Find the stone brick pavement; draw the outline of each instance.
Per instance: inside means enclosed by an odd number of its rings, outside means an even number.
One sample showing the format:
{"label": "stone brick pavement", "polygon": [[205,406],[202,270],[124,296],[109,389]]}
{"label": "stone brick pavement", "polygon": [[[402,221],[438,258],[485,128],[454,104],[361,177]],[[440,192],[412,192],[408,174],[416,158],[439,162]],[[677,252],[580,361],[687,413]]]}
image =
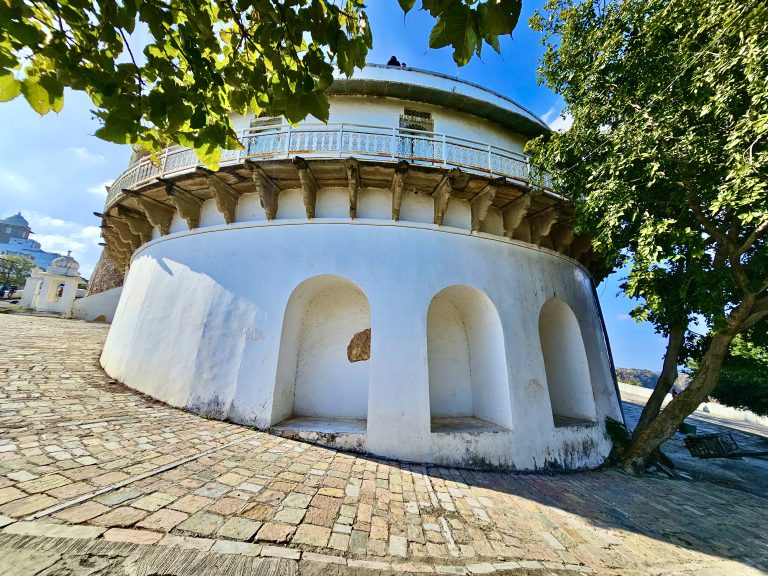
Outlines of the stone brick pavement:
{"label": "stone brick pavement", "polygon": [[589,472],[559,476],[519,475],[415,465],[347,454],[269,435],[233,424],[209,420],[162,405],[112,381],[98,366],[98,356],[108,328],[104,325],[0,313],[0,557],[20,553],[19,538],[68,539],[107,544],[140,546],[154,554],[165,549],[231,557],[231,562],[270,558],[295,563],[300,572],[315,563],[356,573],[512,573],[561,574],[581,572],[628,575],[665,574],[763,574],[768,567],[768,543],[764,528],[768,499],[704,482],[629,476],[616,471]]}

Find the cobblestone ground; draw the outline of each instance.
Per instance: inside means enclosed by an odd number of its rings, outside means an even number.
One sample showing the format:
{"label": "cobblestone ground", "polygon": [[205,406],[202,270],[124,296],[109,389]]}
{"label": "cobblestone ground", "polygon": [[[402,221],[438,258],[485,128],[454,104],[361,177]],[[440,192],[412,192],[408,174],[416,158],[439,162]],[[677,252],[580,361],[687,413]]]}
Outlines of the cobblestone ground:
{"label": "cobblestone ground", "polygon": [[[236,425],[206,419],[165,406],[112,381],[97,365],[108,326],[20,315],[0,315],[0,574],[46,574],[67,559],[60,542],[80,542],[80,546],[114,546],[113,571],[86,571],[87,561],[68,574],[191,574],[210,557],[225,558],[233,574],[250,574],[255,562],[277,557],[292,567],[275,568],[276,573],[310,573],[305,568],[319,563],[327,568],[317,573],[389,573],[394,572],[564,574],[577,571],[604,574],[749,575],[768,570],[768,540],[765,535],[768,499],[704,482],[629,476],[612,470],[556,476],[522,475],[419,466],[342,453],[273,436]],[[167,550],[195,560],[185,571],[143,571],[123,566],[130,546],[148,558]],[[202,574],[219,573],[209,567]]]}

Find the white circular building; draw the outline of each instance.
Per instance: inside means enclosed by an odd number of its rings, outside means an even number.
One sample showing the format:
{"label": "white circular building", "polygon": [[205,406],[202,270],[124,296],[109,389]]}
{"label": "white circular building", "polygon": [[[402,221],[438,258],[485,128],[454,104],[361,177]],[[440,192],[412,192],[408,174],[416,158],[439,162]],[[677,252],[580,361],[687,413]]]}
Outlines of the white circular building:
{"label": "white circular building", "polygon": [[109,190],[103,222],[107,253],[128,275],[101,360],[106,371],[118,380],[171,405],[327,445],[410,461],[529,470],[580,468],[599,465],[610,451],[604,419],[622,417],[592,278],[584,264],[591,256],[589,237],[574,237],[568,203],[544,185],[522,151],[526,140],[547,130],[541,119],[508,98],[461,80],[418,70],[371,65],[352,79],[338,79],[331,88],[329,123],[308,120],[294,128],[277,118],[236,118],[246,150],[226,152],[218,173],[200,169],[193,151],[178,146],[164,151],[159,165],[138,158]]}

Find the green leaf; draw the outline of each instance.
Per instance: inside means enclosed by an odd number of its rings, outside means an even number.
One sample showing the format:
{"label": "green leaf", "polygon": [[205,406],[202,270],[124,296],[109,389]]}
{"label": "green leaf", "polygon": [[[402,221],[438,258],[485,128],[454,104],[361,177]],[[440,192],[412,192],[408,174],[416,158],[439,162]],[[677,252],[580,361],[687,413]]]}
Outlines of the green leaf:
{"label": "green leaf", "polygon": [[6,102],[14,99],[21,93],[22,83],[16,79],[12,73],[7,73],[0,76],[0,102]]}
{"label": "green leaf", "polygon": [[35,78],[27,77],[22,81],[21,90],[27,101],[33,109],[42,116],[48,113],[51,109],[53,99],[47,90]]}
{"label": "green leaf", "polygon": [[481,40],[478,34],[476,18],[476,13],[463,4],[452,6],[440,16],[430,35],[429,44],[430,48],[440,48],[450,45],[454,48],[453,59],[460,66],[465,65],[479,48]]}
{"label": "green leaf", "polygon": [[413,7],[415,3],[415,0],[398,0],[401,7],[403,11],[407,14]]}
{"label": "green leaf", "polygon": [[214,171],[218,169],[221,158],[222,150],[220,146],[211,144],[205,144],[205,143],[194,148],[196,154],[198,158],[203,164],[207,168]]}

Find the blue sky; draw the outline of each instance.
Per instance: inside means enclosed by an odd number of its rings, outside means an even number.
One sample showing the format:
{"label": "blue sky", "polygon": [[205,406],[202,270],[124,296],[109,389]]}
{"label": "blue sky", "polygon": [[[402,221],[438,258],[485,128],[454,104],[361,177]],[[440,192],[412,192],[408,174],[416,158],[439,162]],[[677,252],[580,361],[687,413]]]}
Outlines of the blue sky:
{"label": "blue sky", "polygon": [[[64,110],[58,115],[52,113],[41,118],[21,98],[0,105],[0,215],[7,216],[22,210],[44,249],[59,252],[71,250],[80,263],[84,276],[88,277],[100,254],[98,219],[91,214],[102,209],[105,196],[104,186],[125,168],[131,149],[102,141],[93,136],[98,124],[90,112],[90,100],[81,93],[66,92]],[[486,46],[480,59],[476,58],[460,70],[452,61],[450,49],[428,50],[427,42],[432,20],[425,12],[414,10],[404,18],[396,0],[370,0],[368,9],[374,36],[374,47],[368,58],[370,62],[385,63],[392,54],[411,66],[454,75],[481,84],[513,98],[556,127],[564,125],[560,115],[564,104],[559,97],[537,82],[536,71],[543,49],[538,42],[539,36],[528,27],[528,17],[542,4],[541,0],[525,1],[520,22],[512,37],[501,40],[501,56]],[[648,324],[638,324],[627,316],[634,304],[617,294],[620,274],[615,274],[599,285],[598,290],[617,366],[659,370],[661,365],[665,342]]]}

